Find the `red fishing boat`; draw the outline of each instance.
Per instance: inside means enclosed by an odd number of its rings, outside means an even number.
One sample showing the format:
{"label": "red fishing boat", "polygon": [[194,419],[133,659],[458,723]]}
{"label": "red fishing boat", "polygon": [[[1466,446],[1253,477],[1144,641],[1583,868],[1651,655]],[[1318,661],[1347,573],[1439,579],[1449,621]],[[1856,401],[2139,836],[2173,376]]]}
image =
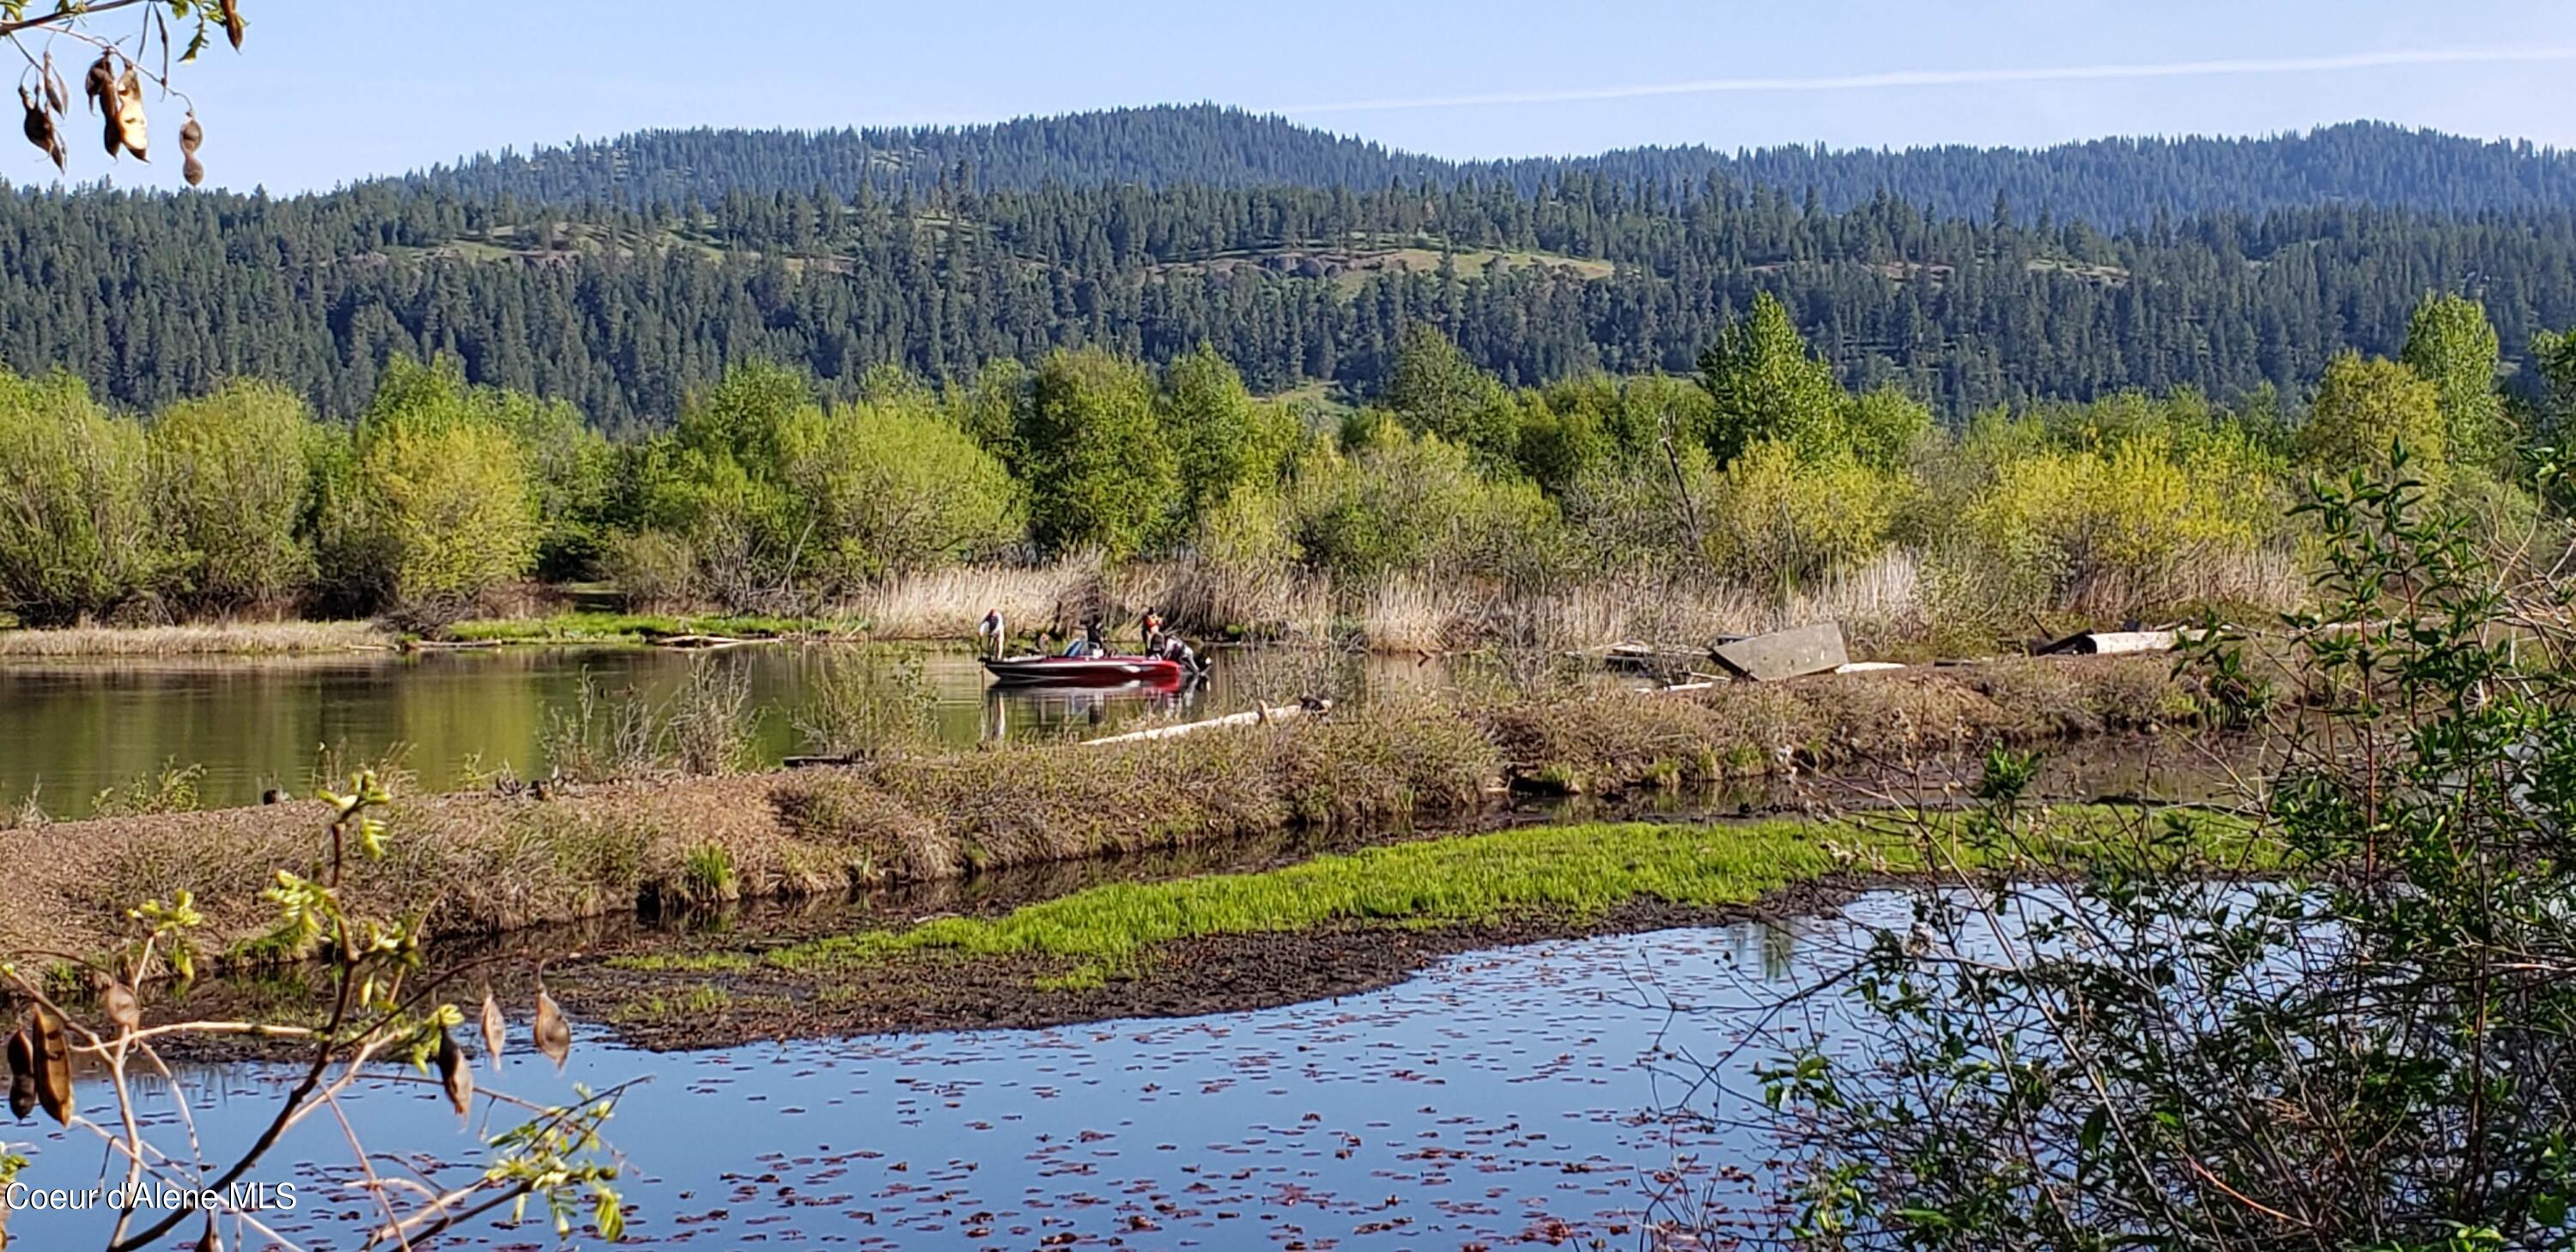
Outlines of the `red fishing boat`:
{"label": "red fishing boat", "polygon": [[1155,688],[1178,688],[1196,673],[1180,661],[1139,655],[1067,656],[1026,655],[1006,658],[984,658],[981,663],[999,684],[1103,687],[1135,684]]}

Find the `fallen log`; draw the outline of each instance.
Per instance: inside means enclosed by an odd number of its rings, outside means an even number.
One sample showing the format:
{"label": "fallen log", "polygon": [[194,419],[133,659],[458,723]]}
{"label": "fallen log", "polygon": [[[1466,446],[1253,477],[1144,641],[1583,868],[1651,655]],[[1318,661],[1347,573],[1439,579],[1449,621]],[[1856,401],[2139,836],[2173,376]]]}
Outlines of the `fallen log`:
{"label": "fallen log", "polygon": [[1216,728],[1259,725],[1329,712],[1332,706],[1331,700],[1314,700],[1286,706],[1263,705],[1254,710],[1188,723],[1157,727],[1084,741],[1087,747],[1172,738]]}
{"label": "fallen log", "polygon": [[2081,633],[2044,645],[2034,655],[2120,655],[2171,651],[2181,643],[2197,637],[2197,632],[2169,629]]}
{"label": "fallen log", "polygon": [[487,650],[496,649],[501,646],[499,641],[490,640],[472,641],[448,641],[404,638],[395,645],[401,652]]}
{"label": "fallen log", "polygon": [[654,635],[648,639],[654,646],[677,649],[714,650],[775,641],[759,638],[742,638],[705,634]]}

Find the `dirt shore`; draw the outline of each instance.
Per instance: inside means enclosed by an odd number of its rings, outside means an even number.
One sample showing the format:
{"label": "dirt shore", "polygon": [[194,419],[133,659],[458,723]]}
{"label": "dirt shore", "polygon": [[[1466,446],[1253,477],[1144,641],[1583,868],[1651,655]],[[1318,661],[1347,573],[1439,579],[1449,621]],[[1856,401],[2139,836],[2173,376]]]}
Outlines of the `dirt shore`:
{"label": "dirt shore", "polygon": [[1362,994],[1403,982],[1445,956],[1544,941],[1813,916],[1838,908],[1861,891],[1896,881],[1833,878],[1796,884],[1747,903],[1700,908],[1641,898],[1592,918],[1539,913],[1505,920],[1438,926],[1342,923],[1302,931],[1205,936],[1158,945],[1138,968],[1095,987],[1053,987],[1044,981],[1057,967],[1040,959],[919,955],[895,961],[858,978],[820,980],[767,969],[722,973],[637,972],[596,958],[558,976],[554,990],[570,1012],[611,1026],[622,1041],[657,1052],[727,1047],[753,1040],[1047,1027],[1122,1019],[1186,1017],[1239,1012]]}
{"label": "dirt shore", "polygon": [[[1971,755],[1990,744],[2059,742],[2193,725],[2199,692],[2160,656],[2031,661],[1728,687],[1677,695],[1591,690],[1390,700],[1305,722],[1106,747],[1056,745],[950,752],[845,768],[714,777],[667,776],[562,788],[548,795],[472,793],[403,800],[391,815],[393,855],[359,875],[351,903],[370,912],[424,912],[434,936],[460,938],[688,904],[847,894],[860,887],[966,878],[1004,868],[1206,844],[1283,831],[1466,825],[1515,788],[1586,798],[1684,794],[1746,778],[1834,772],[1901,791],[1925,761]],[[216,957],[264,931],[270,912],[259,896],[280,868],[309,869],[321,845],[323,805],[308,803],[68,822],[0,833],[0,956],[100,952],[118,941],[129,907],[189,889],[209,919],[202,946]]]}

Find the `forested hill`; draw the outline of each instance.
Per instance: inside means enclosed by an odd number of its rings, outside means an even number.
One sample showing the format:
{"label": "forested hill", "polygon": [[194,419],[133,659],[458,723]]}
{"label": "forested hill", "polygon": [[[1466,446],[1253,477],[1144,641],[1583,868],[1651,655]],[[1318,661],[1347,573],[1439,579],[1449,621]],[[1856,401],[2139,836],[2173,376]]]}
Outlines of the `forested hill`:
{"label": "forested hill", "polygon": [[468,195],[509,196],[562,206],[590,200],[704,206],[733,193],[807,192],[825,186],[847,194],[865,180],[882,192],[927,192],[961,173],[984,190],[1034,189],[1044,184],[1381,189],[1391,184],[1501,183],[1526,196],[1573,171],[1697,190],[1713,176],[1739,187],[1766,186],[1801,197],[1812,188],[1825,210],[1848,210],[1885,191],[1942,216],[1989,216],[1999,199],[2028,220],[2044,213],[2113,228],[2174,216],[2346,203],[2452,212],[2576,206],[2576,154],[2365,122],[2262,138],[2106,139],[2035,150],[1956,147],[1878,151],[1794,146],[1726,153],[1702,147],[1637,148],[1590,156],[1454,164],[1236,109],[1199,105],[1112,110],[971,127],[828,131],[664,130],[468,161],[415,176],[410,181]]}
{"label": "forested hill", "polygon": [[391,356],[455,353],[473,378],[574,400],[602,425],[660,424],[732,363],[759,357],[803,367],[841,394],[880,363],[953,380],[992,360],[1094,342],[1160,362],[1210,342],[1264,390],[1330,379],[1366,392],[1382,383],[1406,327],[1429,322],[1506,380],[1529,383],[1590,371],[1684,370],[1758,291],[1776,292],[1849,382],[1900,381],[1954,417],[1994,402],[2194,383],[2221,397],[2263,385],[2304,388],[2337,350],[2396,351],[2411,307],[2429,290],[2480,298],[2512,355],[2538,330],[2576,326],[2576,209],[2502,211],[2468,217],[2346,206],[2198,217],[2107,235],[2079,222],[1937,218],[1890,197],[1836,215],[1770,190],[1679,198],[1573,172],[1532,196],[1497,187],[1389,191],[1054,186],[1034,191],[735,195],[706,210],[547,207],[384,184],[308,198],[27,193],[0,197],[0,360],[23,373],[68,368],[123,404],[149,407],[241,374],[284,381],[339,416],[361,408]]}

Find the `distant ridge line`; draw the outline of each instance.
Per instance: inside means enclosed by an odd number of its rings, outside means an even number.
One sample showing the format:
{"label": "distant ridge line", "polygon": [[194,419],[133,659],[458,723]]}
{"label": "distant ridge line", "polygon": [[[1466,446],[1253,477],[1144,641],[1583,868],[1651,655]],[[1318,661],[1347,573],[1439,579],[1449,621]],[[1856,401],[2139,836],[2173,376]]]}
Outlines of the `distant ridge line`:
{"label": "distant ridge line", "polygon": [[1404,151],[1357,135],[1305,125],[1278,114],[1203,103],[1082,112],[969,125],[820,129],[663,128],[519,151],[505,149],[385,180],[548,203],[610,201],[671,206],[715,204],[729,194],[867,188],[882,195],[925,194],[963,175],[978,190],[1028,190],[1049,184],[1250,187],[1274,185],[1375,190],[1397,182],[1504,184],[1524,194],[1579,174],[1694,193],[1711,183],[1816,194],[1820,208],[1839,212],[1884,192],[1948,216],[1984,216],[2001,200],[2018,212],[2090,221],[2109,230],[2146,223],[2159,213],[2182,216],[2356,203],[2453,213],[2576,206],[2576,153],[2520,140],[2485,140],[2367,120],[2248,136],[2118,136],[2029,148],[1958,145],[1858,148],[1803,144],[1724,150],[1699,145],[1627,147],[1592,154],[1457,161]]}

